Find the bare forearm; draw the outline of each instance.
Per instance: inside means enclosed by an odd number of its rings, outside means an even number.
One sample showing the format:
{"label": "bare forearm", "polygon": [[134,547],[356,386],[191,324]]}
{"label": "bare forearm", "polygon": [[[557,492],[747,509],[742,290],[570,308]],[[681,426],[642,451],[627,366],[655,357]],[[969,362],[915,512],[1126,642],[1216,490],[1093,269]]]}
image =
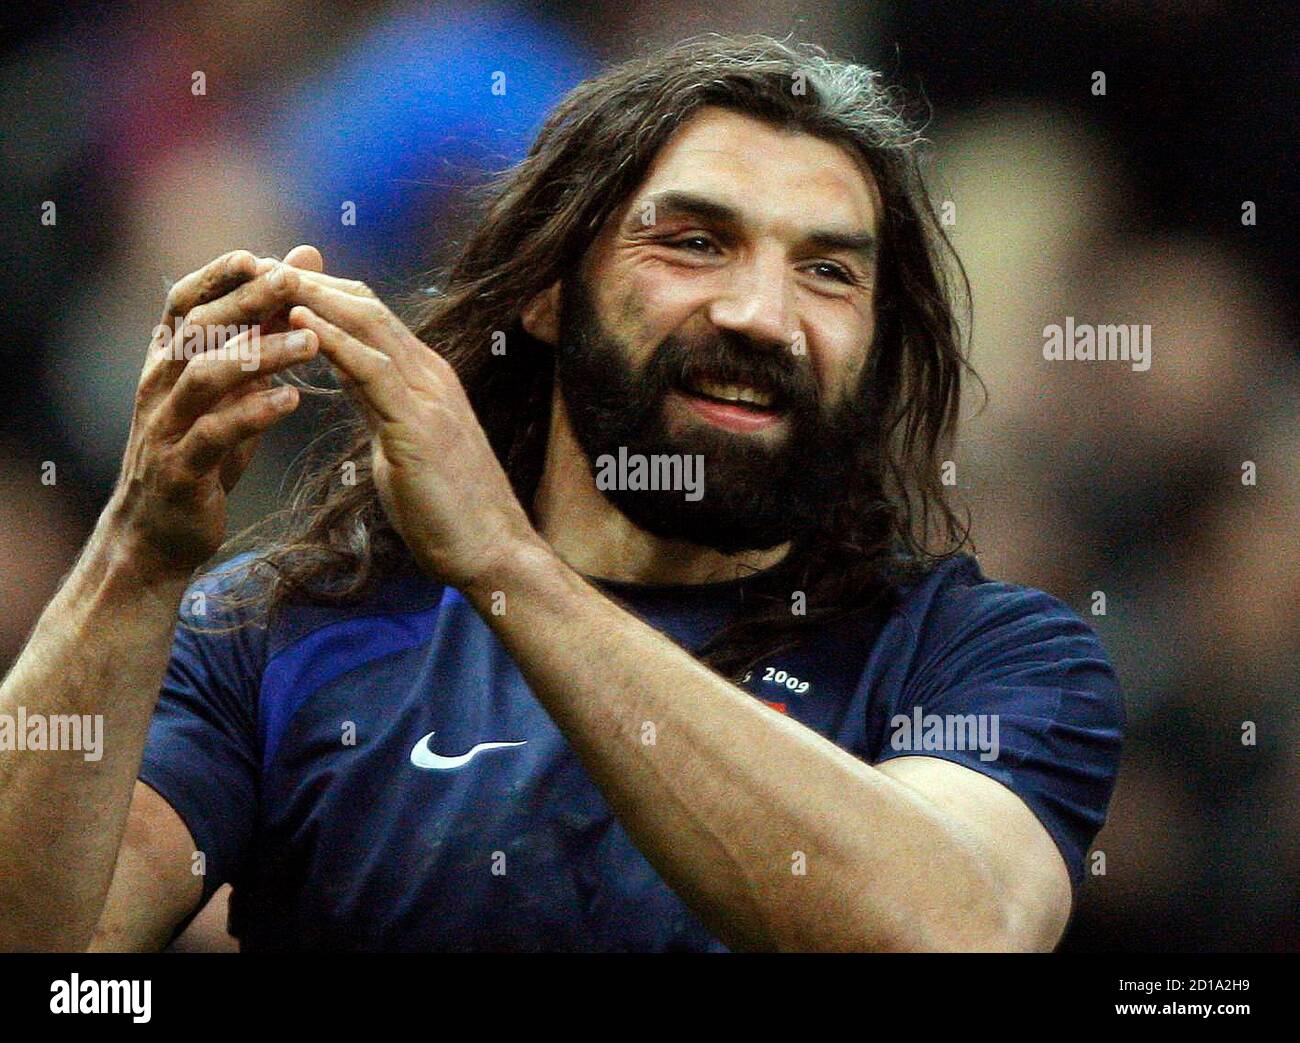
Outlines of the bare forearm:
{"label": "bare forearm", "polygon": [[[144,360],[116,491],[82,557],[40,620],[27,646],[0,687],[0,712],[18,717],[80,715],[102,725],[102,757],[87,760],[82,750],[0,750],[0,948],[81,948],[89,940],[106,900],[124,830],[150,719],[166,668],[180,601],[193,570],[216,553],[224,540],[228,495],[250,461],[261,435],[298,405],[295,389],[270,387],[272,375],[315,357],[315,334],[284,332],[287,282],[272,276],[300,265],[319,273],[323,260],[313,246],[292,250],[282,263],[234,249],[172,284]],[[169,836],[144,837],[144,863],[168,857]],[[214,333],[234,327],[243,331],[215,347]],[[189,351],[195,335],[212,350]],[[185,829],[177,821],[169,842]]]}
{"label": "bare forearm", "polygon": [[[974,948],[997,944],[1001,925],[985,861],[957,824],[919,795],[794,721],[770,709],[703,665],[667,638],[613,603],[543,548],[517,555],[488,581],[469,592],[642,851],[674,888],[726,942],[737,947],[808,949]],[[491,613],[493,590],[505,594],[504,613]]]}
{"label": "bare forearm", "polygon": [[[103,521],[82,556],[41,617],[27,645],[0,687],[0,710],[17,728],[18,720],[50,722],[61,715],[79,715],[91,731],[83,731],[82,750],[31,749],[32,742],[0,750],[0,949],[79,949],[90,936],[108,891],[151,715],[167,659],[185,579],[141,576],[128,562]],[[87,736],[98,736],[99,750],[87,750]]]}

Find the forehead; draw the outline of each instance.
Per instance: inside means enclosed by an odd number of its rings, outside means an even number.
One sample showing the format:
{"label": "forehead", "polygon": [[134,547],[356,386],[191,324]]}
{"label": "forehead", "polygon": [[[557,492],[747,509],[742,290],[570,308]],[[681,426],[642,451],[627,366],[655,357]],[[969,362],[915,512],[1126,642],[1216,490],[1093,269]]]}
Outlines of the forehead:
{"label": "forehead", "polygon": [[659,153],[634,197],[639,198],[669,189],[694,191],[729,205],[757,223],[833,224],[876,231],[880,207],[878,191],[867,167],[842,146],[802,132],[779,129],[763,121],[727,110],[707,106],[678,129]]}

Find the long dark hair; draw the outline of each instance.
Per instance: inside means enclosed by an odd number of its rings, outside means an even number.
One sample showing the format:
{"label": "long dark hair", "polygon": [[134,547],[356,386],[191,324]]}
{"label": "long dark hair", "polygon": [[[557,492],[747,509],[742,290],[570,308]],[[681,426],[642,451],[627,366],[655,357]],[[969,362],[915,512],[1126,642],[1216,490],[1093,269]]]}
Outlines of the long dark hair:
{"label": "long dark hair", "polygon": [[[541,473],[550,416],[554,351],[522,330],[519,313],[524,304],[575,267],[607,219],[629,198],[670,136],[703,106],[716,106],[840,144],[870,169],[882,198],[876,331],[867,386],[875,430],[861,448],[861,465],[815,530],[798,539],[781,564],[760,574],[739,613],[698,655],[719,672],[736,678],[753,664],[852,612],[886,609],[900,583],[968,544],[968,531],[947,502],[939,468],[956,426],[965,359],[955,299],[969,308],[969,285],[925,189],[917,153],[922,141],[897,93],[882,85],[875,71],[828,58],[820,49],[756,36],[709,36],[614,67],[574,88],[550,115],[526,157],[483,189],[479,217],[446,265],[432,273],[438,291],[408,304],[407,321],[422,340],[452,363],[522,504],[530,510]],[[258,595],[271,617],[296,599],[343,604],[360,599],[377,580],[416,567],[383,513],[370,471],[370,438],[359,417],[350,416],[344,446],[307,469],[288,509],[271,518],[274,533],[258,537],[252,571],[266,578]],[[504,334],[507,351],[493,353]]]}

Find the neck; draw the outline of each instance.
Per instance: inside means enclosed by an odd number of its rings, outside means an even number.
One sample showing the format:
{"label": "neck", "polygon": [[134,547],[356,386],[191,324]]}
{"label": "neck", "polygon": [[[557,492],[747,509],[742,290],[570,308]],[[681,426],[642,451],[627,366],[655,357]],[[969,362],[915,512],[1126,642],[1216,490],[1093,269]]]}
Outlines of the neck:
{"label": "neck", "polygon": [[692,543],[656,537],[637,527],[598,491],[591,469],[572,432],[559,391],[554,392],[544,468],[533,505],[538,530],[562,560],[583,575],[633,582],[675,585],[698,584],[736,579],[777,564],[789,551],[789,543],[767,550],[727,554]]}

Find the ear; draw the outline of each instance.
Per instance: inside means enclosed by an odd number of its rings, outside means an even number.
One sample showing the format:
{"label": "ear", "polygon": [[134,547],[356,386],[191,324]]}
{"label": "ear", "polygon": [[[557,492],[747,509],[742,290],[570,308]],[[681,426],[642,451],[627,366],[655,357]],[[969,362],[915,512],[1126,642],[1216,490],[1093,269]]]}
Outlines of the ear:
{"label": "ear", "polygon": [[520,319],[523,329],[532,336],[541,341],[554,347],[559,341],[559,318],[561,283],[558,279],[550,287],[533,297],[521,311]]}

